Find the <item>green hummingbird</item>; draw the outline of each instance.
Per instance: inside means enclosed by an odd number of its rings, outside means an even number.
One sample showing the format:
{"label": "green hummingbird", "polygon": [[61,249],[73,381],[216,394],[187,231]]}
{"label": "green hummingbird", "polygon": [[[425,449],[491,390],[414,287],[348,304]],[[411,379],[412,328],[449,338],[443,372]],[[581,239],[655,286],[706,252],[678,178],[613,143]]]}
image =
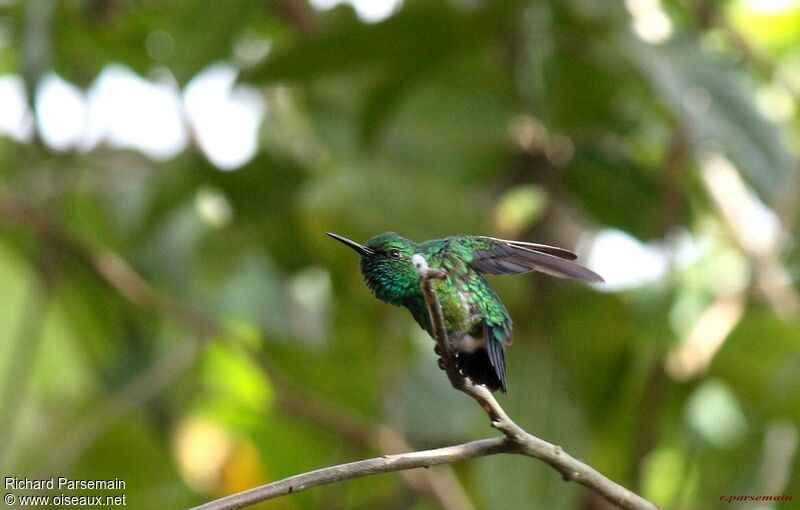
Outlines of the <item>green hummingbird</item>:
{"label": "green hummingbird", "polygon": [[392,232],[381,234],[370,239],[364,245],[329,231],[328,235],[361,254],[360,268],[367,285],[378,299],[389,304],[406,307],[418,324],[433,337],[432,328],[427,308],[419,281],[419,275],[411,260],[413,254],[422,254],[431,268],[445,269],[447,275],[444,280],[435,282],[434,287],[441,305],[444,321],[460,372],[476,384],[483,384],[492,391],[500,390],[506,393],[505,350],[511,343],[512,321],[504,305],[483,277],[484,274],[497,275],[518,274],[536,271],[563,278],[570,278],[592,283],[604,282],[598,274],[574,262],[578,255],[566,249],[540,244],[499,239],[493,237],[461,235],[426,241],[418,244]]}

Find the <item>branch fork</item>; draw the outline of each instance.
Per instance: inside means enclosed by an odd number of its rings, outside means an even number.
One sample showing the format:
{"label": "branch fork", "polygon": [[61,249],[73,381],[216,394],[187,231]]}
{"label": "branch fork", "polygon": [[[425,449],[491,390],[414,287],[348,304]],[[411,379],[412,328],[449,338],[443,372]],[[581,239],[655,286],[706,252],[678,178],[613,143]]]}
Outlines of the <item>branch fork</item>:
{"label": "branch fork", "polygon": [[440,363],[454,388],[465,393],[478,402],[487,414],[493,427],[504,435],[500,437],[480,440],[438,449],[390,455],[328,467],[298,475],[225,497],[197,507],[192,510],[228,510],[242,508],[269,499],[297,492],[316,486],[374,474],[431,466],[500,453],[516,453],[536,458],[546,463],[559,472],[565,481],[573,481],[585,486],[619,508],[626,510],[659,510],[657,506],[607,478],[596,470],[571,456],[562,449],[528,433],[511,419],[485,386],[474,384],[460,373],[455,363],[455,356],[448,337],[440,304],[433,288],[433,281],[445,279],[448,274],[443,269],[430,268],[422,254],[414,254],[412,261],[420,276],[420,283],[428,310],[433,333],[436,341],[436,352],[440,357]]}

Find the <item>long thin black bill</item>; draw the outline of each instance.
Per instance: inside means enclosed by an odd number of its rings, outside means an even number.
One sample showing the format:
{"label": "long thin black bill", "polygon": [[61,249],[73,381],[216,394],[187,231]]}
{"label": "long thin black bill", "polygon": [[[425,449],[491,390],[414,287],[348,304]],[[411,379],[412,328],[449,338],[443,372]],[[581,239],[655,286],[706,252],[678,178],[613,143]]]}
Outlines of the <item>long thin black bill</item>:
{"label": "long thin black bill", "polygon": [[342,243],[356,251],[362,255],[373,254],[374,252],[371,248],[367,247],[347,238],[337,234],[329,232],[326,232],[329,236],[338,241]]}

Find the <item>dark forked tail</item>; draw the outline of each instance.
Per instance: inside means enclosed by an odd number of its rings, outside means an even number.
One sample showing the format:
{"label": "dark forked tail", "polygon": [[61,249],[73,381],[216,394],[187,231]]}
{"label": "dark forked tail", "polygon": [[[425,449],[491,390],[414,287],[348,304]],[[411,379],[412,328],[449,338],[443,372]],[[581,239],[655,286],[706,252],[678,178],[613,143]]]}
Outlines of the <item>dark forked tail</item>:
{"label": "dark forked tail", "polygon": [[456,363],[462,374],[468,377],[475,384],[483,384],[493,392],[499,390],[506,393],[505,368],[504,352],[502,346],[495,342],[488,345],[493,352],[488,352],[486,348],[480,348],[471,353],[462,352],[456,353]]}

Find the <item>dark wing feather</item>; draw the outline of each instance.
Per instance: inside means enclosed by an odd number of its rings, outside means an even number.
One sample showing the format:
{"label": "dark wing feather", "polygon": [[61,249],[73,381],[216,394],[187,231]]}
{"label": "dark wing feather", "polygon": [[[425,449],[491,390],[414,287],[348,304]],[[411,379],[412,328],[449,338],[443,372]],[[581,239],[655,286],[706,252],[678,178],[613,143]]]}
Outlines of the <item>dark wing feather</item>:
{"label": "dark wing feather", "polygon": [[[575,255],[567,250],[548,246],[484,237],[478,239],[484,242],[484,246],[474,251],[473,259],[468,263],[479,272],[498,275],[509,274],[519,274],[532,271],[536,271],[562,278],[571,278],[593,283],[599,283],[604,281],[601,277],[592,271],[572,261]],[[546,251],[535,247],[546,247]],[[558,252],[562,257],[553,254]]]}
{"label": "dark wing feather", "polygon": [[499,389],[505,393],[507,387],[506,383],[504,347],[501,341],[496,337],[492,327],[484,322],[484,339],[489,360],[492,367],[499,382]]}
{"label": "dark wing feather", "polygon": [[569,250],[562,248],[548,245],[533,243],[518,241],[508,240],[486,237],[486,239],[490,239],[496,242],[504,243],[510,246],[542,253],[546,253],[567,260],[573,260],[577,259],[577,254]]}

